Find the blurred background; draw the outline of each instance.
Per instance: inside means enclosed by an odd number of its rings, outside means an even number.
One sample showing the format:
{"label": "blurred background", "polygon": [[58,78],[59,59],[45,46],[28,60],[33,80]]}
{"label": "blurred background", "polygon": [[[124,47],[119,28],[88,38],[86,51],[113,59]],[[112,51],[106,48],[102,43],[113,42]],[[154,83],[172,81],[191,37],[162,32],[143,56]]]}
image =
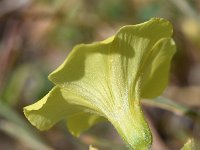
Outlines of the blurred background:
{"label": "blurred background", "polygon": [[[48,74],[63,62],[70,51],[76,44],[83,43],[90,43],[96,41],[102,40],[114,34],[123,25],[140,23],[146,21],[152,17],[162,17],[170,20],[174,28],[174,38],[177,45],[177,52],[173,60],[170,79],[170,84],[163,94],[170,102],[171,108],[159,105],[144,103],[143,106],[154,136],[153,150],[175,150],[180,149],[189,137],[199,137],[200,129],[199,118],[198,114],[200,109],[200,0],[0,0],[0,150],[88,150],[91,143],[101,150],[125,150],[126,148],[116,132],[110,124],[106,123],[102,123],[95,126],[85,133],[78,139],[71,136],[62,122],[58,124],[49,131],[40,132],[30,125],[23,115],[23,107],[32,103],[43,97],[53,86],[51,82],[47,79]],[[181,104],[181,106],[175,104],[177,103]]]}

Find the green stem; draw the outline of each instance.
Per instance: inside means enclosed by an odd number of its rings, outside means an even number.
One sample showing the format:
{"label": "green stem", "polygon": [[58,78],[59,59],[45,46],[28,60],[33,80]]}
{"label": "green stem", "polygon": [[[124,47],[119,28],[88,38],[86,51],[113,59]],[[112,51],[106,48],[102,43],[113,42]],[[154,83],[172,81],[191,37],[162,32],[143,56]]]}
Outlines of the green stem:
{"label": "green stem", "polygon": [[184,105],[176,103],[176,102],[164,97],[157,97],[157,98],[150,100],[145,100],[147,99],[142,100],[143,105],[144,104],[153,106],[168,110],[169,111],[170,111],[178,115],[186,116],[192,119],[193,120],[198,120],[196,119],[200,117],[200,114],[196,111]]}
{"label": "green stem", "polygon": [[144,118],[143,113],[142,111],[139,103],[134,103],[134,106],[130,108],[130,107],[130,105],[128,106],[129,108],[123,107],[119,108],[115,110],[113,115],[112,115],[107,118],[111,118],[110,121],[116,129],[119,134],[130,149],[133,150],[139,149],[142,150],[146,150],[150,149],[152,142],[152,137],[151,132],[145,119]]}

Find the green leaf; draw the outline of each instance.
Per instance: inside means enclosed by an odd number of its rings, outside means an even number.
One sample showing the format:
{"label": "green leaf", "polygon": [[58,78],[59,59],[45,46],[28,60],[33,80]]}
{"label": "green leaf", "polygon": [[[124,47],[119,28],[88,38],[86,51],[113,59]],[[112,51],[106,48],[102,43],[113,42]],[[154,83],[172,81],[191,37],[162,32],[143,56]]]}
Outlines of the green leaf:
{"label": "green leaf", "polygon": [[[150,148],[152,141],[151,133],[142,112],[140,102],[141,98],[148,98],[158,96],[163,91],[167,84],[169,68],[172,57],[175,51],[175,44],[171,38],[172,32],[172,28],[169,22],[164,19],[154,18],[147,22],[141,24],[122,27],[115,36],[111,37],[104,41],[91,44],[82,44],[75,47],[62,65],[49,75],[49,79],[57,86],[51,92],[40,101],[33,105],[25,108],[25,114],[31,123],[40,129],[48,129],[61,119],[66,119],[68,127],[72,133],[79,133],[86,128],[97,122],[100,119],[96,119],[90,123],[85,122],[81,125],[83,118],[89,122],[98,116],[105,118],[111,122],[128,146],[132,149],[146,149]],[[77,112],[72,119],[68,114],[72,115]],[[83,114],[79,112],[84,112]]]}

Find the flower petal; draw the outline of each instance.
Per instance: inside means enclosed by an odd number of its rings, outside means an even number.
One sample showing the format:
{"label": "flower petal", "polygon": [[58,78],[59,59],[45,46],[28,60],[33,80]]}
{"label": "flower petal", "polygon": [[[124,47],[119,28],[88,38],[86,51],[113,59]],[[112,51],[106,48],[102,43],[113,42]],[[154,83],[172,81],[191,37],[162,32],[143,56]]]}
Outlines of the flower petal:
{"label": "flower petal", "polygon": [[[49,79],[58,87],[52,90],[48,95],[35,105],[25,108],[25,114],[35,125],[42,129],[49,128],[58,121],[62,119],[67,119],[69,128],[74,135],[78,135],[86,128],[99,121],[98,115],[108,119],[113,125],[130,148],[135,149],[145,149],[150,147],[152,140],[151,134],[142,112],[140,102],[140,98],[151,98],[159,95],[164,89],[167,83],[168,74],[170,62],[175,50],[175,46],[171,39],[172,31],[172,27],[169,22],[164,19],[155,18],[138,25],[132,25],[126,26],[120,29],[115,36],[111,37],[104,41],[91,44],[82,44],[75,47],[62,65],[49,75]],[[78,113],[71,117],[68,115],[76,112]],[[83,124],[76,123],[83,121]],[[45,120],[44,122],[40,120]]]}
{"label": "flower petal", "polygon": [[54,87],[46,96],[39,101],[31,105],[24,108],[24,111],[25,115],[30,122],[39,129],[42,130],[46,130],[50,128],[55,124],[61,120],[66,120],[70,132],[75,136],[79,136],[81,132],[85,131],[96,123],[102,121],[102,117],[100,117],[94,114],[92,114],[84,108],[80,108],[77,106],[69,104],[63,97],[60,91],[60,87]]}
{"label": "flower petal", "polygon": [[176,48],[175,44],[173,40],[169,38],[164,38],[160,40],[154,45],[154,46],[151,51],[151,53],[146,63],[142,69],[142,83],[141,94],[143,98],[153,98],[161,94],[168,83],[169,70],[170,68],[171,60],[176,50]]}

